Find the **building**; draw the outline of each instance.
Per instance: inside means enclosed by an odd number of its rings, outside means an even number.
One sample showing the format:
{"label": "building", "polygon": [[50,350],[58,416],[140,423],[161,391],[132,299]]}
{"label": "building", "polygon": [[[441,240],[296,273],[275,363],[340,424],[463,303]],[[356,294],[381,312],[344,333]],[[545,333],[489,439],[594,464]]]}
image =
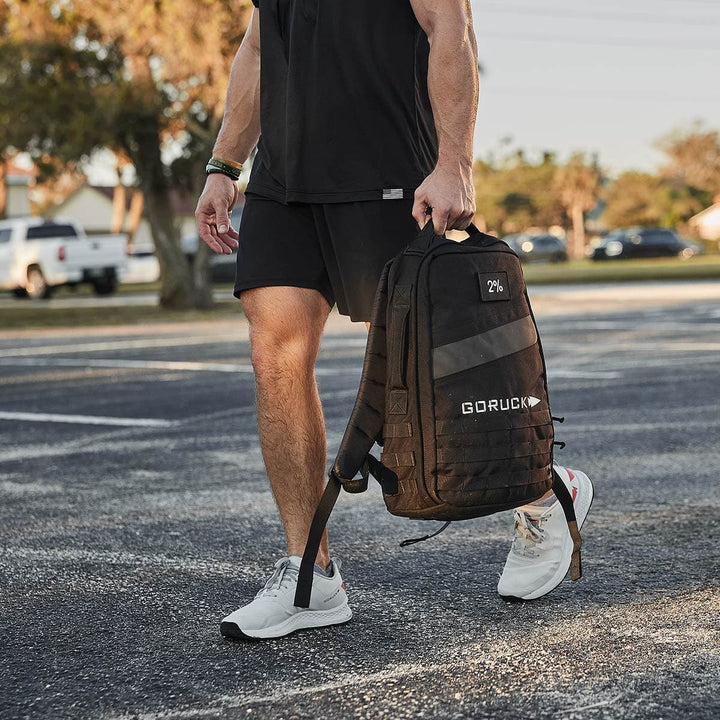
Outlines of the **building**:
{"label": "building", "polygon": [[[85,184],[71,194],[60,203],[46,210],[45,215],[49,217],[68,217],[79,223],[88,234],[126,233],[131,240],[133,249],[142,251],[152,250],[154,246],[149,222],[143,215],[143,198],[139,190],[132,188],[105,186],[96,186]],[[197,200],[189,192],[173,189],[170,193],[170,203],[178,228],[178,237],[185,237],[196,233],[194,213]]]}
{"label": "building", "polygon": [[36,174],[35,170],[19,166],[10,161],[5,164],[3,171],[0,175],[0,182],[4,184],[0,191],[0,217],[4,216],[8,218],[27,216],[31,214],[30,199],[30,187],[34,180]]}
{"label": "building", "polygon": [[715,197],[714,204],[689,219],[689,224],[693,231],[697,233],[703,240],[716,240],[720,241],[720,195]]}

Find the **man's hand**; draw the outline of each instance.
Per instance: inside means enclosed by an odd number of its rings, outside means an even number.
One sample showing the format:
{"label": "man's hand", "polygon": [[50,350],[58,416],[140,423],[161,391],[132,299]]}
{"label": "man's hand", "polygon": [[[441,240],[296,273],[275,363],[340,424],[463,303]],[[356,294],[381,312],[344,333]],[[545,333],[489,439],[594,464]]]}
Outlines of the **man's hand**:
{"label": "man's hand", "polygon": [[216,254],[231,254],[238,246],[238,232],[231,227],[229,215],[239,196],[237,185],[228,177],[219,173],[211,173],[207,178],[204,190],[199,199],[195,214],[199,234],[202,239]]}
{"label": "man's hand", "polygon": [[412,215],[422,228],[428,220],[428,207],[430,209],[436,235],[441,235],[447,230],[455,229],[464,230],[472,220],[475,210],[475,197],[471,167],[456,166],[452,168],[439,164],[415,191]]}

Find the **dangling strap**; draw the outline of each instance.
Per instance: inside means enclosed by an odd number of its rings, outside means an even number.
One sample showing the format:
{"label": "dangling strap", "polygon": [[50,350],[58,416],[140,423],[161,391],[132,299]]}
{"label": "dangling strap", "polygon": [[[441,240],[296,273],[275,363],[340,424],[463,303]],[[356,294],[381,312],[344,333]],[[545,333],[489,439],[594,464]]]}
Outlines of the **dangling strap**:
{"label": "dangling strap", "polygon": [[446,521],[440,529],[433,533],[422,537],[418,538],[407,539],[400,542],[400,547],[404,547],[421,542],[428,540],[440,534],[450,525],[451,521]]}
{"label": "dangling strap", "polygon": [[300,566],[298,581],[294,602],[295,607],[309,608],[315,561],[327,522],[339,495],[341,484],[336,475],[332,472],[312,521],[307,542]]}
{"label": "dangling strap", "polygon": [[553,467],[553,491],[560,503],[563,509],[573,543],[573,549],[570,568],[571,580],[577,580],[581,577],[582,573],[581,555],[580,551],[582,542],[578,527],[574,508],[572,498],[566,486]]}
{"label": "dangling strap", "polygon": [[[356,492],[365,491],[370,474],[378,481],[385,493],[396,494],[398,490],[398,480],[397,475],[387,468],[372,455],[368,453],[363,461],[360,470],[362,480],[341,480],[336,473],[335,467],[331,470],[328,483],[318,505],[311,524],[307,542],[300,566],[298,581],[294,602],[295,607],[305,608],[309,607],[315,561],[326,525],[339,495],[341,487],[345,484],[346,491]],[[349,485],[353,490],[348,490]]]}

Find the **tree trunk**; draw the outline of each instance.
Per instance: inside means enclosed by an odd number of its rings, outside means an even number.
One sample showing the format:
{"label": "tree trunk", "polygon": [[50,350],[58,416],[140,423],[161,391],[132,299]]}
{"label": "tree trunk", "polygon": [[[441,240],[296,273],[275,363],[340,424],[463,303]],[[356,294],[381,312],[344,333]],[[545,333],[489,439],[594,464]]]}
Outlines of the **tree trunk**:
{"label": "tree trunk", "polygon": [[132,242],[142,219],[142,214],[144,207],[144,200],[142,191],[136,188],[133,192],[131,199],[126,228],[130,241]]}
{"label": "tree trunk", "polygon": [[[208,310],[214,308],[214,302],[209,263],[210,251],[206,244],[198,236],[198,246],[194,257],[192,270],[193,276],[194,301],[196,308]],[[212,153],[212,144],[209,139],[204,148],[199,142],[193,154],[191,166],[192,190],[194,196],[198,199],[203,190],[206,176],[205,167],[207,159]],[[209,137],[215,138],[219,129],[219,123],[213,123]]]}
{"label": "tree trunk", "polygon": [[4,158],[0,157],[0,219],[5,219],[7,211],[7,183],[6,185],[7,164]]}
{"label": "tree trunk", "polygon": [[193,276],[194,304],[197,309],[206,310],[211,310],[214,306],[214,300],[212,290],[212,285],[210,276],[209,259],[210,250],[203,240],[198,239],[198,245],[197,250],[194,256],[192,270]]}
{"label": "tree trunk", "polygon": [[585,245],[584,214],[581,203],[575,203],[571,209],[573,229],[572,247],[571,258],[576,259],[584,259]]}
{"label": "tree trunk", "polygon": [[175,225],[169,198],[169,185],[160,152],[161,142],[159,126],[156,117],[149,116],[136,123],[128,143],[128,149],[138,174],[141,189],[143,193],[146,213],[150,226],[160,267],[161,279],[160,305],[165,308],[182,310],[194,307],[194,297],[190,269],[180,246],[179,234]]}
{"label": "tree trunk", "polygon": [[111,233],[118,233],[122,232],[125,217],[126,205],[126,190],[118,174],[118,181],[114,188],[113,197],[113,204],[111,228]]}
{"label": "tree trunk", "polygon": [[161,286],[160,295],[160,306],[170,309],[184,310],[194,308],[194,302],[190,269],[186,259],[182,252],[168,197],[167,190],[153,189],[155,190],[144,189],[146,214],[149,222],[160,267]]}

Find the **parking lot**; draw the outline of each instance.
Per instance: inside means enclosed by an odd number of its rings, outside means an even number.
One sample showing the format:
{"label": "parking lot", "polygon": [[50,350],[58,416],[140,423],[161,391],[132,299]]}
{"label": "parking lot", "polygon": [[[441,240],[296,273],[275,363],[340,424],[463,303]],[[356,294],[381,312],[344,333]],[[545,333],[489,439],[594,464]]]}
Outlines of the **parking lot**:
{"label": "parking lot", "polygon": [[[425,544],[401,549],[398,541],[427,531],[427,525],[387,515],[377,487],[362,496],[342,496],[329,524],[334,553],[341,558],[354,618],[350,624],[253,644],[227,640],[218,635],[219,619],[254,595],[283,551],[280,525],[267,485],[254,427],[254,391],[244,319],[133,327],[0,332],[0,633],[0,717],[69,719],[172,718],[583,718],[720,718],[720,501],[717,494],[720,459],[720,283],[627,288],[557,288],[538,291],[534,298],[548,363],[553,413],[567,418],[556,434],[568,446],[557,454],[559,462],[584,469],[596,483],[596,498],[583,533],[584,578],[530,604],[504,604],[494,591],[512,536],[512,513],[462,522]],[[332,458],[353,403],[364,349],[365,330],[333,315],[317,365]]]}

